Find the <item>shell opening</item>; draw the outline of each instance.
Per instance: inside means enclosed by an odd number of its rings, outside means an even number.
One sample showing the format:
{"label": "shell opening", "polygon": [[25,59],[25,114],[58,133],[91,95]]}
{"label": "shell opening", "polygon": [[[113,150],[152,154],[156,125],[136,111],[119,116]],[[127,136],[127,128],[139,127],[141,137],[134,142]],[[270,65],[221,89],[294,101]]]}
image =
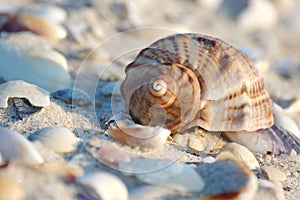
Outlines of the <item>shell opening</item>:
{"label": "shell opening", "polygon": [[149,89],[150,89],[151,94],[157,97],[163,96],[167,91],[167,83],[162,80],[157,80],[155,81],[151,84]]}

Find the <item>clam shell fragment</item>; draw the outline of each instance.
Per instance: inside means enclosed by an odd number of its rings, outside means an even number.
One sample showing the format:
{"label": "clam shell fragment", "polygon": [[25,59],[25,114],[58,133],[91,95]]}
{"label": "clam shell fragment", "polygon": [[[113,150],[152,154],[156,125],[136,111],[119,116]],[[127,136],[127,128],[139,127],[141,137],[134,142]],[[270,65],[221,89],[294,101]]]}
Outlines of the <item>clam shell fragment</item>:
{"label": "clam shell fragment", "polygon": [[6,83],[1,84],[0,87],[0,108],[7,108],[8,104],[7,102],[9,98],[26,98],[33,106],[42,107],[49,106],[50,104],[49,92],[35,85],[26,82],[21,80],[17,80],[15,81],[10,81]]}
{"label": "clam shell fragment", "polygon": [[232,153],[239,159],[243,162],[244,162],[247,167],[252,170],[258,169],[260,167],[258,162],[253,154],[250,150],[243,146],[236,143],[227,143],[222,147],[221,151],[228,151]]}

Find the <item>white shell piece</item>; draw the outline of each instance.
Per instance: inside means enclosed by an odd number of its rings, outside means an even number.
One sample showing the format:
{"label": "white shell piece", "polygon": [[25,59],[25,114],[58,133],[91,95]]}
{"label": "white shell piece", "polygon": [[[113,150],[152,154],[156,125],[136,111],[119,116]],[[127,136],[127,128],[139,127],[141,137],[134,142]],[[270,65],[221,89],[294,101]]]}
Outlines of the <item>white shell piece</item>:
{"label": "white shell piece", "polygon": [[[14,34],[9,37],[0,39],[0,64],[1,76],[5,81],[14,80],[23,80],[37,85],[51,92],[64,88],[70,87],[71,83],[71,78],[68,72],[67,60],[63,55],[56,51],[44,46],[42,46],[37,43],[33,42],[37,36],[30,35]],[[24,42],[25,39],[28,42]]]}
{"label": "white shell piece", "polygon": [[33,146],[26,138],[21,135],[20,134],[8,129],[0,127],[0,152],[2,156],[3,160],[10,161],[14,161],[21,162],[25,164],[34,165],[43,163],[43,159]]}
{"label": "white shell piece", "polygon": [[228,151],[232,153],[246,165],[249,169],[254,170],[259,168],[260,167],[258,162],[252,152],[244,146],[241,145],[236,143],[227,143],[222,147],[222,151]]}
{"label": "white shell piece", "polygon": [[83,176],[78,179],[78,182],[85,186],[89,189],[96,193],[100,199],[105,200],[127,200],[128,198],[128,191],[125,185],[119,178],[114,175],[104,172],[95,172],[93,173],[87,174]]}
{"label": "white shell piece", "polygon": [[79,140],[69,129],[62,127],[46,127],[35,132],[28,136],[28,137],[31,141],[35,141],[37,140],[41,142],[42,144],[58,153],[64,153],[73,152],[76,148],[79,142]]}
{"label": "white shell piece", "polygon": [[125,173],[132,173],[140,180],[146,183],[162,187],[168,189],[184,192],[197,192],[202,191],[204,187],[204,183],[200,175],[192,168],[184,164],[178,163],[173,162],[175,161],[163,160],[159,160],[141,159],[137,158],[129,162],[124,162],[119,164],[119,169]]}
{"label": "white shell piece", "polygon": [[50,104],[49,92],[35,85],[19,80],[15,80],[17,81],[10,81],[6,83],[1,84],[0,87],[0,108],[7,108],[8,104],[7,102],[9,98],[15,98],[13,97],[21,98],[25,98],[34,106],[40,107],[49,106]]}

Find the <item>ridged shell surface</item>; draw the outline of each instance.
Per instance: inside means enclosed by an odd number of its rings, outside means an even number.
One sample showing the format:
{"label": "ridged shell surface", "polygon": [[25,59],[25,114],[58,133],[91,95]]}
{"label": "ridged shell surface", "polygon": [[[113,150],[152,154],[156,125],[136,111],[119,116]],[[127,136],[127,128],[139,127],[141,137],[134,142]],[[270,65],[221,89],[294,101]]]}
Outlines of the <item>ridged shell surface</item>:
{"label": "ridged shell surface", "polygon": [[251,131],[270,127],[273,123],[273,105],[272,101],[264,87],[264,82],[262,76],[249,59],[244,53],[231,45],[219,39],[207,36],[196,34],[175,34],[159,40],[141,51],[135,60],[126,67],[126,79],[122,82],[121,91],[125,99],[128,111],[135,121],[144,125],[158,125],[170,129],[173,133],[180,132],[191,127],[198,126],[210,131]]}

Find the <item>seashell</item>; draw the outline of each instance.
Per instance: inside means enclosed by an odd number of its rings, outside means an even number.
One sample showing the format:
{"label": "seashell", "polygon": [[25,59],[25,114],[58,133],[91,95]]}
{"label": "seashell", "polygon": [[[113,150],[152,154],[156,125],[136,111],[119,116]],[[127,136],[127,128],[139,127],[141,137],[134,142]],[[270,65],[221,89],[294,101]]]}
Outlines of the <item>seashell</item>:
{"label": "seashell", "polygon": [[171,133],[170,131],[161,127],[155,126],[156,127],[144,126],[140,126],[142,125],[134,124],[136,125],[126,126],[121,126],[117,128],[108,130],[109,135],[113,138],[123,143],[133,147],[136,147],[143,151],[153,151],[162,149],[168,138]]}
{"label": "seashell", "polygon": [[256,192],[254,200],[255,199],[273,200],[275,199],[278,200],[283,200],[285,199],[283,190],[282,186],[280,182],[271,182],[266,180],[262,180],[260,179],[258,183],[259,185],[258,191]]}
{"label": "seashell", "polygon": [[134,121],[140,124],[165,127],[174,133],[181,132],[191,127],[199,126],[204,129],[210,131],[253,131],[270,127],[273,123],[273,110],[272,101],[265,89],[263,79],[257,68],[255,68],[249,59],[243,52],[219,39],[207,36],[196,34],[177,34],[159,40],[148,47],[142,50],[135,60],[126,67],[126,77],[121,86],[121,92],[125,100],[127,109]]}
{"label": "seashell", "polygon": [[262,167],[262,170],[267,174],[270,181],[280,181],[282,182],[286,180],[287,178],[285,174],[280,170],[270,166],[266,166]]}
{"label": "seashell", "polygon": [[275,124],[281,125],[280,126],[288,131],[295,136],[295,137],[300,139],[300,131],[295,121],[287,115],[283,109],[278,105],[274,103],[274,120]]}
{"label": "seashell", "polygon": [[66,181],[70,181],[72,182],[76,180],[76,179],[79,174],[77,171],[66,163],[57,161],[49,161],[51,162],[43,163],[43,164],[38,166],[38,170],[48,175],[50,175],[50,174],[61,178]]}
{"label": "seashell", "polygon": [[31,141],[40,141],[42,144],[58,153],[67,153],[72,152],[76,149],[79,142],[79,140],[69,129],[62,127],[56,126],[58,127],[46,127],[39,130],[29,135],[28,138]]}
{"label": "seashell", "polygon": [[25,164],[34,165],[43,163],[43,159],[28,140],[20,134],[8,129],[0,127],[0,152],[4,161],[14,161],[21,162]]}
{"label": "seashell", "polygon": [[6,177],[0,177],[0,200],[21,200],[25,199],[25,193],[18,182],[10,178]]}
{"label": "seashell", "polygon": [[85,176],[79,177],[77,181],[81,184],[86,187],[89,193],[93,193],[94,197],[98,199],[99,198],[103,200],[127,200],[128,198],[128,191],[124,183],[117,177],[115,175],[104,172],[96,172],[92,173],[83,175]]}
{"label": "seashell", "polygon": [[123,162],[119,164],[119,170],[128,175],[132,173],[136,177],[141,181],[145,183],[176,191],[185,192],[199,192],[203,190],[204,184],[202,179],[193,168],[181,163],[176,163],[172,161],[168,160],[155,160],[139,158],[135,158],[129,162]]}
{"label": "seashell", "polygon": [[0,64],[1,76],[4,80],[8,81],[13,80],[22,80],[38,85],[38,86],[51,92],[64,88],[70,87],[71,83],[71,77],[68,72],[67,60],[63,55],[56,51],[46,46],[41,46],[39,43],[35,42],[36,36],[29,34],[12,34],[8,37],[0,39]]}
{"label": "seashell", "polygon": [[59,99],[67,103],[72,104],[76,106],[80,106],[83,107],[89,105],[91,102],[90,96],[84,91],[80,89],[76,88],[67,88],[65,89],[59,90],[52,93],[51,92],[51,97],[56,98],[54,99]]}
{"label": "seashell", "polygon": [[222,147],[221,151],[228,151],[232,153],[239,159],[243,162],[244,162],[247,167],[252,170],[258,169],[260,167],[258,162],[253,154],[250,150],[243,146],[236,143],[227,143]]}
{"label": "seashell", "polygon": [[274,104],[274,120],[276,123],[271,127],[266,129],[262,129],[252,132],[234,132],[236,133],[224,132],[224,133],[231,141],[236,142],[245,146],[252,151],[264,154],[271,152],[274,154],[283,154],[281,153],[289,154],[293,150],[299,153],[300,151],[300,142],[299,131],[298,126],[294,124],[293,120],[284,115],[281,111],[280,107]]}
{"label": "seashell", "polygon": [[104,146],[99,150],[99,154],[102,160],[104,161],[112,164],[117,165],[121,162],[129,162],[131,159],[131,157],[126,153],[120,149],[115,146],[116,145],[109,144]]}
{"label": "seashell", "polygon": [[0,108],[5,108],[9,107],[7,102],[9,98],[26,98],[33,106],[42,107],[49,106],[50,104],[49,92],[35,85],[26,82],[21,80],[18,80],[14,81],[10,81],[6,83],[1,84],[0,87]]}

